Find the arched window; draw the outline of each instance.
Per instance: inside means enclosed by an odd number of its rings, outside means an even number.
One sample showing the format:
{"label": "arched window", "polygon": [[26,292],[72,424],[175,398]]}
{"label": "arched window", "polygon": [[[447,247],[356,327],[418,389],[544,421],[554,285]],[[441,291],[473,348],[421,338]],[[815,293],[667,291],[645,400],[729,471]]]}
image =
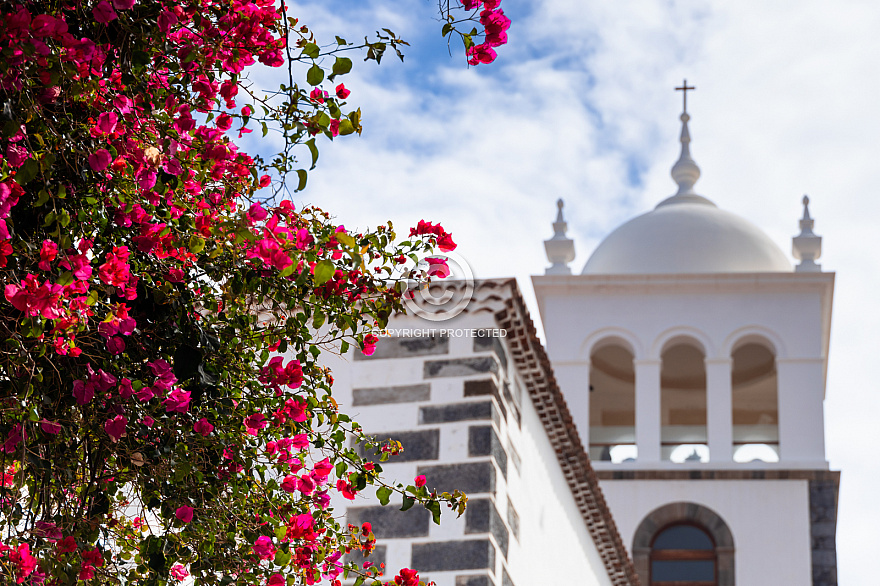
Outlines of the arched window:
{"label": "arched window", "polygon": [[749,341],[738,345],[733,352],[732,393],[734,460],[738,462],[746,462],[757,460],[768,462],[779,462],[777,374],[774,354],[763,341]]}
{"label": "arched window", "polygon": [[734,546],[733,535],[724,520],[712,510],[700,504],[688,502],[675,502],[659,507],[645,517],[635,531],[632,548],[633,562],[644,586],[734,586]]}
{"label": "arched window", "polygon": [[679,523],[669,526],[659,532],[653,540],[650,557],[650,586],[717,586],[717,555],[714,541],[708,533],[696,525]]}
{"label": "arched window", "polygon": [[590,367],[590,423],[589,428],[590,456],[593,461],[609,461],[617,463],[636,458],[635,433],[635,377],[633,359],[633,354],[622,342],[610,340],[602,344],[592,352]]}
{"label": "arched window", "polygon": [[681,463],[694,461],[705,462],[709,460],[707,425],[707,400],[705,354],[695,341],[688,339],[681,339],[669,343],[662,353],[661,382],[661,429],[662,455],[663,459]]}

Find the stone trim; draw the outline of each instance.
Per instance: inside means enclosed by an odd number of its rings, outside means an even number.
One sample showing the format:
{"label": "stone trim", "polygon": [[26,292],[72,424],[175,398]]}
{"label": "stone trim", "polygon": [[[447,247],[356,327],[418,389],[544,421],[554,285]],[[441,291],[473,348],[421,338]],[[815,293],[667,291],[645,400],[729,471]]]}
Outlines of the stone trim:
{"label": "stone trim", "polygon": [[632,551],[635,568],[639,576],[648,583],[651,546],[654,537],[662,530],[671,525],[679,523],[690,523],[698,526],[708,532],[715,541],[717,582],[718,586],[735,586],[734,563],[735,548],[732,534],[723,519],[715,512],[704,506],[687,502],[678,502],[662,506],[649,513],[637,528],[634,537]]}
{"label": "stone trim", "polygon": [[412,544],[411,561],[413,567],[425,572],[486,569],[494,574],[495,560],[495,548],[488,539],[473,539],[467,540],[421,543]]}
{"label": "stone trim", "polygon": [[364,355],[361,351],[356,351],[353,356],[355,361],[364,361],[399,358],[406,358],[431,355],[449,354],[449,337],[445,335],[438,336],[410,337],[380,337],[373,354],[369,356]]}
{"label": "stone trim", "polygon": [[405,512],[401,511],[396,506],[371,506],[369,507],[349,507],[346,512],[348,523],[359,526],[366,522],[371,523],[373,531],[378,539],[428,537],[431,518],[430,512],[422,507],[417,507]]}
{"label": "stone trim", "polygon": [[764,469],[760,470],[750,469],[737,470],[733,469],[680,469],[678,470],[604,470],[596,471],[597,477],[601,480],[807,480],[811,482],[829,482],[839,485],[840,472],[823,470],[779,469]]}
{"label": "stone trim", "polygon": [[420,384],[383,387],[361,388],[352,389],[354,406],[362,406],[383,404],[428,401],[430,398],[430,383],[420,383]]}
{"label": "stone trim", "polygon": [[454,377],[467,376],[490,373],[495,373],[499,371],[499,364],[497,360],[493,355],[488,356],[476,356],[461,358],[438,360],[425,360],[423,368],[423,378],[428,379],[442,377]]}

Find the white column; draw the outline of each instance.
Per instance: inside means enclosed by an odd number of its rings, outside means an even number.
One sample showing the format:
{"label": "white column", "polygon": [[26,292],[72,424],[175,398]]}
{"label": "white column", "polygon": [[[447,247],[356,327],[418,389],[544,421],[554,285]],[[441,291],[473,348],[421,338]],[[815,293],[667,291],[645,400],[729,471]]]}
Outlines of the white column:
{"label": "white column", "polygon": [[590,368],[589,363],[579,362],[564,362],[553,364],[554,373],[558,384],[568,405],[577,430],[585,449],[589,449],[589,405],[590,401],[589,384],[589,376]]}
{"label": "white column", "polygon": [[661,425],[661,405],[660,394],[661,386],[660,382],[661,360],[635,360],[636,427],[637,459],[639,463],[651,463],[660,461]]}
{"label": "white column", "polygon": [[824,387],[823,362],[821,358],[809,359],[796,359],[777,359],[780,460],[795,463],[825,465],[824,422]]}
{"label": "white column", "polygon": [[732,462],[733,450],[732,373],[732,358],[709,358],[705,359],[706,371],[707,393],[707,422],[708,442],[711,462]]}

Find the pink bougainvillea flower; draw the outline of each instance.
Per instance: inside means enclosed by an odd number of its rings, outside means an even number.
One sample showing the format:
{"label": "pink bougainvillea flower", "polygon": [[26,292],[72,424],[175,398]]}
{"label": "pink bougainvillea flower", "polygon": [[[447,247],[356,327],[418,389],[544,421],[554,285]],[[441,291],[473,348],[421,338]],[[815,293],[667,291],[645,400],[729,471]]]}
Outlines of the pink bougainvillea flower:
{"label": "pink bougainvillea flower", "polygon": [[208,422],[207,418],[203,417],[198,421],[194,424],[194,431],[195,431],[205,437],[206,437],[214,430],[214,426]]}
{"label": "pink bougainvillea flower", "polygon": [[109,2],[103,0],[96,5],[92,12],[95,19],[98,23],[106,24],[116,19],[118,16]]}
{"label": "pink bougainvillea flower", "polygon": [[151,428],[155,423],[155,419],[148,415],[146,415],[141,419],[141,423],[145,426],[149,428]]}
{"label": "pink bougainvillea flower", "polygon": [[98,272],[99,277],[105,284],[121,287],[127,285],[130,277],[130,268],[128,264],[129,254],[128,247],[122,246],[113,248],[113,252],[107,255],[106,262],[99,267]]}
{"label": "pink bougainvillea flower", "polygon": [[475,45],[467,49],[468,63],[471,65],[486,64],[491,63],[496,59],[497,54],[493,48],[487,44],[483,43],[484,44]]}
{"label": "pink bougainvillea flower", "polygon": [[37,567],[37,558],[30,554],[30,544],[24,543],[13,549],[11,548],[6,552],[10,563],[16,568],[15,572],[16,576],[16,583],[21,584],[32,574]]}
{"label": "pink bougainvillea flower", "polygon": [[310,514],[305,513],[290,517],[287,527],[287,538],[292,540],[297,539],[313,540],[317,537],[314,528],[314,519]]}
{"label": "pink bougainvillea flower", "polygon": [[132,108],[133,102],[130,98],[122,94],[117,94],[113,100],[113,105],[120,113],[124,115],[132,112]]}
{"label": "pink bougainvillea flower", "polygon": [[164,34],[168,34],[172,26],[176,25],[178,22],[178,18],[175,13],[169,10],[165,9],[159,15],[157,23],[161,32]]}
{"label": "pink bougainvillea flower", "polygon": [[349,96],[351,92],[345,87],[344,83],[338,85],[335,90],[337,97],[341,99],[345,99]]}
{"label": "pink bougainvillea flower", "polygon": [[57,435],[61,430],[61,425],[55,422],[50,421],[45,419],[40,420],[40,425],[43,432],[53,435]]}
{"label": "pink bougainvillea flower", "polygon": [[419,475],[415,477],[414,482],[415,486],[420,488],[421,487],[425,486],[426,482],[426,478],[425,475]]}
{"label": "pink bougainvillea flower", "polygon": [[259,202],[254,202],[249,208],[247,215],[250,220],[255,222],[264,220],[267,217],[268,213],[261,205]]}
{"label": "pink bougainvillea flower", "polygon": [[37,266],[42,270],[46,271],[50,270],[50,263],[57,257],[58,247],[52,240],[44,240],[40,252],[40,261]]}
{"label": "pink bougainvillea flower", "polygon": [[184,566],[178,563],[172,566],[170,570],[170,575],[179,581],[183,581],[189,576],[189,572],[185,568]]}
{"label": "pink bougainvillea flower", "polygon": [[362,353],[367,356],[371,355],[375,352],[376,346],[378,342],[378,338],[372,334],[368,334],[364,337],[363,348]]}
{"label": "pink bougainvillea flower", "polygon": [[294,449],[302,450],[309,446],[309,442],[307,434],[297,434],[290,440],[292,440],[290,444]]}
{"label": "pink bougainvillea flower", "polygon": [[265,415],[261,413],[255,413],[248,416],[243,420],[248,434],[256,436],[259,430],[264,429],[268,424]]}
{"label": "pink bougainvillea flower", "polygon": [[116,417],[107,420],[104,425],[104,430],[111,439],[114,444],[125,434],[126,427],[128,422],[127,418],[122,415],[117,415]]}
{"label": "pink bougainvillea flower", "polygon": [[168,397],[163,402],[167,412],[174,412],[187,413],[192,393],[176,388],[170,392]]}
{"label": "pink bougainvillea flower", "polygon": [[124,378],[119,381],[118,390],[119,395],[125,400],[129,399],[134,393],[131,380],[127,378]]}
{"label": "pink bougainvillea flower", "polygon": [[330,463],[329,458],[325,458],[314,465],[313,469],[313,473],[324,481],[328,478],[330,473],[333,469],[333,464]]}
{"label": "pink bougainvillea flower", "polygon": [[89,164],[93,171],[99,172],[104,170],[109,166],[112,161],[112,157],[108,151],[103,148],[88,156]]}
{"label": "pink bougainvillea flower", "polygon": [[99,115],[95,127],[100,134],[108,135],[114,132],[117,126],[119,117],[115,112],[104,112]]}
{"label": "pink bougainvillea flower", "polygon": [[297,479],[296,488],[304,494],[310,494],[315,490],[316,484],[312,478],[309,475],[305,475]]}
{"label": "pink bougainvillea flower", "polygon": [[135,0],[112,0],[114,9],[115,8],[118,10],[125,10],[130,9],[135,5]]}
{"label": "pink bougainvillea flower", "polygon": [[125,341],[121,337],[117,336],[113,336],[106,339],[106,347],[108,351],[111,355],[118,355],[123,353],[126,347]]}
{"label": "pink bougainvillea flower", "polygon": [[24,438],[23,427],[19,422],[13,426],[4,442],[0,447],[0,451],[9,454],[14,454],[19,444]]}
{"label": "pink bougainvillea flower", "polygon": [[342,479],[338,479],[336,485],[337,490],[347,499],[354,500],[356,496],[356,492],[353,486],[349,483]]}
{"label": "pink bougainvillea flower", "polygon": [[450,276],[451,271],[445,258],[430,257],[425,259],[429,266],[427,272],[430,277],[445,278]]}
{"label": "pink bougainvillea flower", "polygon": [[75,540],[73,536],[67,536],[59,541],[56,545],[57,553],[62,554],[72,552],[76,550],[77,546]]}
{"label": "pink bougainvillea flower", "polygon": [[291,475],[287,475],[281,483],[281,487],[285,492],[292,493],[297,489],[297,483],[298,477]]}
{"label": "pink bougainvillea flower", "polygon": [[463,7],[467,10],[472,10],[480,6],[482,0],[461,0]]}
{"label": "pink bougainvillea flower", "polygon": [[24,146],[16,143],[10,143],[7,147],[5,154],[6,159],[9,166],[15,168],[21,167],[29,157],[29,153]]}
{"label": "pink bougainvillea flower", "polygon": [[75,380],[73,383],[73,389],[72,393],[79,405],[86,405],[92,400],[95,394],[95,386],[91,383],[87,383],[82,380]]}
{"label": "pink bougainvillea flower", "polygon": [[274,546],[270,537],[264,536],[259,536],[253,546],[253,552],[259,557],[264,560],[273,558],[276,551]]}
{"label": "pink bougainvillea flower", "polygon": [[312,245],[315,239],[311,236],[306,228],[302,228],[297,231],[295,244],[297,249],[304,250]]}
{"label": "pink bougainvillea flower", "polygon": [[266,586],[285,586],[286,582],[285,578],[280,574],[273,574],[268,580]]}
{"label": "pink bougainvillea flower", "polygon": [[194,509],[187,505],[183,505],[176,509],[175,514],[176,518],[185,523],[189,523],[193,520]]}

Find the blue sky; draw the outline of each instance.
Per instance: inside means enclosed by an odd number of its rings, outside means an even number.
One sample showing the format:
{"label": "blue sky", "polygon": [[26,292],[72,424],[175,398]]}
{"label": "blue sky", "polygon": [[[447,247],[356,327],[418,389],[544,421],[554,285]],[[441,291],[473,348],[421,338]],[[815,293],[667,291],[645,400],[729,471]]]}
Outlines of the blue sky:
{"label": "blue sky", "polygon": [[570,236],[576,240],[578,271],[600,240],[623,221],[648,210],[675,190],[668,171],[677,157],[681,96],[672,89],[685,78],[698,89],[689,95],[693,155],[703,171],[695,190],[758,225],[787,253],[797,229],[803,193],[810,194],[816,232],[824,237],[823,268],[837,272],[826,410],[828,455],[833,469],[842,469],[838,546],[840,584],[867,584],[877,580],[866,561],[874,558],[877,540],[872,528],[880,523],[876,483],[880,476],[880,402],[878,349],[880,264],[880,139],[880,3],[856,0],[731,2],[636,0],[503,0],[502,6],[514,23],[494,65],[468,68],[456,44],[451,58],[440,35],[434,0],[316,0],[296,3],[297,15],[328,42],[337,34],[356,41],[384,26],[411,42],[404,64],[389,54],[380,66],[359,61],[344,82],[353,93],[348,101],[364,109],[364,135],[323,144],[321,159],[298,203],[314,203],[333,213],[348,227],[376,225],[392,219],[401,232],[422,218],[444,223],[479,277],[516,276],[531,301],[530,276],[544,271],[543,239],[550,237],[556,198],[565,198]]}

